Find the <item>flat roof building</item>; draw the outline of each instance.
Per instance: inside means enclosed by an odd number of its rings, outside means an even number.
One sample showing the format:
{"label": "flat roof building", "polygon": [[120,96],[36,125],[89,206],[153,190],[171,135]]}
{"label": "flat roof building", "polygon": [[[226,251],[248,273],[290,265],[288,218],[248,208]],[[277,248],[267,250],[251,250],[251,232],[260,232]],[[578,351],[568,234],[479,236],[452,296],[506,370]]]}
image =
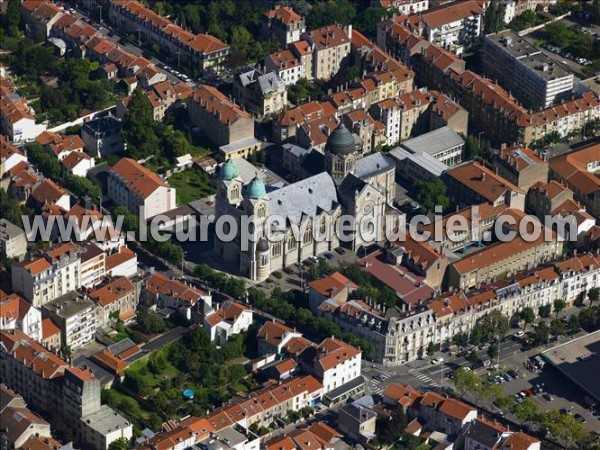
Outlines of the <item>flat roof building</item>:
{"label": "flat roof building", "polygon": [[544,53],[527,40],[511,30],[505,30],[498,33],[487,35],[484,42],[484,70],[486,75],[495,80],[507,90],[511,92],[523,105],[531,109],[535,109],[548,107],[571,96],[573,89],[574,75],[552,60]]}
{"label": "flat roof building", "polygon": [[452,130],[448,125],[447,126],[434,130],[403,142],[400,146],[412,154],[428,154],[440,162],[451,167],[461,163],[462,161],[465,142],[461,136]]}
{"label": "flat roof building", "polygon": [[600,402],[600,383],[598,383],[597,378],[600,368],[600,330],[549,349],[541,354],[544,358],[570,380],[581,388],[592,398],[593,402]]}

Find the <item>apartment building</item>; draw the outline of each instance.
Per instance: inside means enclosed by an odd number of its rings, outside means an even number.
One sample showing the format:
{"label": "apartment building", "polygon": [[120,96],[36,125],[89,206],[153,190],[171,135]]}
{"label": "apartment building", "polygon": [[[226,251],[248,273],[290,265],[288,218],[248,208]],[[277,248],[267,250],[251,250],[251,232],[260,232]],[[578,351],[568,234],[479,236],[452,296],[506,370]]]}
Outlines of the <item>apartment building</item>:
{"label": "apartment building", "polygon": [[81,286],[85,288],[91,288],[100,283],[105,276],[106,271],[105,266],[105,252],[93,242],[87,241],[81,244],[80,259],[80,272]]}
{"label": "apartment building", "polygon": [[266,72],[269,73],[273,72],[284,82],[285,86],[290,86],[296,84],[301,78],[312,78],[312,64],[308,68],[310,72],[306,72],[307,67],[300,58],[296,57],[289,48],[284,50],[276,51],[266,56],[264,63]]}
{"label": "apartment building", "polygon": [[511,30],[505,30],[498,33],[487,35],[484,41],[484,71],[487,76],[495,80],[506,89],[510,91],[525,107],[532,109],[545,108],[570,97],[573,91],[574,75],[556,63],[524,37]]}
{"label": "apartment building", "polygon": [[[203,85],[195,90],[188,106],[191,123],[200,128],[214,145],[220,148],[221,153],[230,158],[248,156],[261,148],[261,143],[254,136],[254,121],[251,116],[214,87]],[[234,147],[234,151],[225,151],[228,146]]]}
{"label": "apartment building", "polygon": [[385,128],[385,141],[387,145],[393,145],[399,142],[401,138],[402,131],[400,127],[402,114],[402,110],[400,104],[395,99],[386,99],[371,106],[370,113],[373,118],[383,124]]}
{"label": "apartment building", "polygon": [[4,254],[5,258],[14,258],[20,260],[24,258],[27,252],[27,247],[28,241],[25,232],[19,227],[5,219],[0,219],[0,254]]}
{"label": "apartment building", "polygon": [[19,329],[36,341],[42,342],[42,314],[40,310],[32,305],[17,294],[0,294],[0,330],[10,330]]}
{"label": "apartment building", "polygon": [[328,425],[324,422],[316,422],[306,429],[293,431],[285,436],[274,438],[265,442],[264,446],[265,450],[277,450],[281,448],[292,449],[301,449],[307,442],[314,443],[314,450],[324,450],[334,448],[336,443],[341,442],[343,435],[339,432]]}
{"label": "apartment building", "polygon": [[178,54],[181,62],[190,66],[194,73],[202,72],[210,68],[218,72],[221,68],[222,64],[229,52],[229,46],[214,36],[207,34],[193,34],[176,25],[170,20],[157,14],[152,10],[136,0],[123,0],[110,3],[109,18],[112,25],[126,33],[137,33],[140,39],[149,45],[155,43],[159,45],[161,49],[173,55]]}
{"label": "apartment building", "polygon": [[3,178],[6,173],[22,162],[27,164],[27,157],[3,135],[0,135],[0,178]]}
{"label": "apartment building", "polygon": [[39,255],[29,260],[13,264],[11,270],[12,288],[38,308],[52,301],[57,298],[81,287],[81,272],[80,249],[73,243],[59,244],[44,251]]}
{"label": "apartment building", "polygon": [[412,30],[426,38],[429,42],[449,50],[458,55],[462,54],[465,47],[468,47],[481,36],[483,29],[483,17],[484,11],[478,3],[473,1],[465,2],[451,2],[405,18],[406,25]]}
{"label": "apartment building", "polygon": [[196,319],[201,316],[212,307],[212,298],[211,294],[200,290],[184,282],[177,279],[171,278],[160,272],[156,272],[144,281],[141,297],[148,305],[155,305],[159,308],[170,308],[173,310],[178,310],[189,320]]}
{"label": "apartment building", "polygon": [[109,327],[111,323],[115,323],[119,320],[125,321],[130,320],[135,316],[139,298],[139,294],[131,281],[126,277],[117,277],[119,278],[110,279],[95,289],[87,293],[88,297],[95,303],[97,316],[97,328],[105,328]]}
{"label": "apartment building", "polygon": [[[314,45],[306,39],[302,39],[289,45],[289,49],[295,57],[301,64],[303,68],[299,71],[305,79],[309,80],[313,80],[313,59]],[[293,73],[291,74],[287,74],[293,76]],[[287,82],[286,85],[290,85]]]}
{"label": "apartment building", "polygon": [[299,356],[300,366],[304,372],[314,375],[321,383],[323,386],[322,394],[326,394],[336,389],[341,388],[345,389],[347,384],[352,382],[361,375],[361,370],[362,352],[358,349],[338,339],[330,338],[325,340],[315,347],[311,346],[306,348]]}
{"label": "apartment building", "polygon": [[258,345],[258,351],[259,355],[276,354],[280,354],[291,340],[295,338],[301,338],[302,334],[280,323],[273,321],[265,323],[259,330],[257,335]]}
{"label": "apartment building", "polygon": [[339,272],[334,272],[334,273],[326,277],[309,282],[309,305],[312,311],[316,311],[318,308],[325,300],[330,299],[335,303],[344,301],[358,286]]}
{"label": "apartment building", "polygon": [[314,46],[313,59],[313,68],[312,72],[313,78],[326,81],[334,76],[348,65],[351,48],[352,29],[350,25],[344,28],[336,25],[329,25],[311,31],[302,35],[302,38],[307,40],[310,44]]}
{"label": "apartment building", "polygon": [[497,242],[466,256],[462,259],[451,264],[448,269],[448,286],[461,290],[473,288],[478,285],[509,276],[517,272],[533,268],[542,263],[553,260],[562,254],[563,242],[551,241],[545,241],[543,232],[538,239],[531,241],[518,236],[507,242]]}
{"label": "apartment building", "polygon": [[26,142],[32,141],[41,133],[46,130],[46,125],[41,123],[36,123],[35,112],[32,108],[28,106],[26,98],[22,97],[18,94],[12,81],[6,78],[0,77],[0,131],[11,141],[15,143]]}
{"label": "apartment building", "polygon": [[61,328],[62,344],[63,348],[68,347],[73,350],[82,346],[94,340],[95,335],[97,328],[96,305],[84,295],[75,292],[71,292],[43,305],[42,310],[44,317],[49,317],[57,327]]}
{"label": "apartment building", "polygon": [[566,186],[555,180],[552,180],[546,183],[539,182],[531,186],[527,194],[526,205],[527,211],[536,215],[541,221],[547,215],[556,210],[563,204],[567,202],[573,201],[574,196],[573,192]]}
{"label": "apartment building", "polygon": [[26,30],[28,35],[32,37],[42,36],[45,38],[50,35],[50,31],[53,26],[60,18],[64,16],[65,12],[62,8],[55,4],[48,1],[37,2],[33,1],[24,1],[21,6],[21,16],[27,24]]}
{"label": "apartment building", "polygon": [[371,5],[375,7],[380,7],[389,10],[397,11],[398,15],[409,15],[414,14],[425,11],[429,10],[429,0],[371,0]]}
{"label": "apartment building", "polygon": [[328,101],[319,102],[313,101],[282,112],[273,122],[273,137],[276,142],[282,143],[295,138],[297,127],[307,122],[317,119],[321,119],[331,117],[337,115],[337,109]]}
{"label": "apartment building", "polygon": [[287,6],[276,5],[275,8],[265,12],[261,18],[263,26],[263,34],[274,36],[283,47],[300,40],[302,35],[306,30],[305,21],[303,17],[294,11],[291,7]]}
{"label": "apartment building", "polygon": [[518,146],[501,148],[500,154],[494,154],[494,161],[499,175],[514,184],[520,189],[527,191],[533,186],[539,183],[545,183],[548,181],[549,167],[548,163],[537,156],[535,152],[528,147]]}
{"label": "apartment building", "polygon": [[550,160],[550,175],[552,179],[556,180],[570,188],[574,193],[577,200],[587,207],[595,217],[600,217],[600,177],[597,176],[600,174],[600,144],[591,144],[580,149],[563,154],[555,157]]}
{"label": "apartment building", "polygon": [[447,191],[453,205],[466,206],[487,202],[494,206],[507,205],[510,207],[523,211],[525,206],[525,191],[506,180],[478,162],[472,161],[455,167],[447,171],[444,176],[444,180],[447,184]]}
{"label": "apartment building", "polygon": [[177,206],[175,188],[170,187],[168,183],[153,172],[132,159],[128,158],[122,158],[108,170],[108,196],[118,204],[126,207],[131,212],[137,215],[144,220],[173,209]]}
{"label": "apartment building", "polygon": [[468,123],[469,115],[468,111],[446,95],[437,91],[429,91],[433,97],[429,110],[429,130],[433,130],[447,126],[456,133],[462,136],[467,136],[468,132]]}
{"label": "apartment building", "polygon": [[0,420],[3,428],[0,437],[0,446],[4,449],[14,449],[25,448],[25,443],[32,438],[52,438],[50,424],[29,409],[22,396],[16,393],[3,384],[0,384],[0,395],[2,399],[0,406]]}
{"label": "apartment building", "polygon": [[373,439],[376,435],[376,429],[377,413],[356,401],[343,406],[338,411],[338,424],[341,431],[353,442],[361,442],[366,443]]}
{"label": "apartment building", "polygon": [[64,210],[69,210],[71,205],[71,196],[60,186],[52,180],[47,178],[35,184],[31,190],[31,198],[35,204],[41,208],[45,206],[52,206],[54,205]]}
{"label": "apartment building", "polygon": [[35,142],[43,146],[48,153],[60,161],[64,160],[67,156],[73,152],[83,152],[84,143],[78,135],[61,135],[57,133],[48,131],[45,131],[35,138]]}
{"label": "apartment building", "polygon": [[560,278],[562,289],[558,292],[564,300],[571,304],[578,300],[584,300],[586,295],[589,290],[596,287],[600,287],[600,258],[591,254],[584,254],[579,256],[575,256],[566,260],[555,262],[554,267]]}
{"label": "apartment building", "polygon": [[[133,432],[133,425],[111,408],[100,403],[100,383],[89,370],[72,367],[67,363],[19,330],[0,331],[0,350],[2,354],[0,361],[0,375],[9,388],[20,393],[25,401],[44,417],[61,435],[82,445],[103,450],[107,450],[110,443],[119,438],[131,439]],[[101,415],[103,420],[92,420]]]}
{"label": "apartment building", "polygon": [[249,111],[260,117],[268,116],[279,113],[284,110],[287,105],[287,92],[284,80],[279,77],[275,72],[263,73],[255,68],[247,72],[237,74],[234,79],[233,92],[234,96],[239,103]]}

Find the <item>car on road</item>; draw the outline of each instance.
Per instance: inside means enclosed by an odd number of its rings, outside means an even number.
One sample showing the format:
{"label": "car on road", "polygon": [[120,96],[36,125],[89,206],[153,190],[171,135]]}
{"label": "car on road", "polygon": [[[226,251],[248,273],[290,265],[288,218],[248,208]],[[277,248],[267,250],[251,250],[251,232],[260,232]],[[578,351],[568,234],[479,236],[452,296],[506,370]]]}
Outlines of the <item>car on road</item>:
{"label": "car on road", "polygon": [[523,331],[519,331],[513,335],[517,338],[521,338],[525,333]]}
{"label": "car on road", "polygon": [[315,263],[316,263],[320,260],[319,259],[317,256],[311,255],[313,256],[309,256],[309,259]]}
{"label": "car on road", "polygon": [[582,423],[586,423],[588,421],[585,418],[585,417],[578,413],[575,413],[574,416],[574,418],[578,421]]}
{"label": "car on road", "polygon": [[342,255],[344,255],[346,253],[345,249],[341,247],[336,247],[334,251],[339,254]]}
{"label": "car on road", "polygon": [[325,252],[324,255],[324,257],[330,260],[334,258],[334,254],[330,252]]}
{"label": "car on road", "polygon": [[432,359],[431,363],[434,364],[439,364],[443,363],[444,359],[443,357],[439,357]]}
{"label": "car on road", "polygon": [[486,368],[490,367],[491,363],[491,361],[490,360],[486,360],[483,362],[483,366]]}
{"label": "car on road", "polygon": [[542,397],[548,401],[554,401],[554,397],[549,393],[544,393]]}
{"label": "car on road", "polygon": [[529,397],[531,397],[535,395],[533,391],[530,389],[524,389],[520,392],[522,393]]}
{"label": "car on road", "polygon": [[303,263],[305,266],[310,267],[313,263],[314,262],[310,259],[308,258],[304,260]]}

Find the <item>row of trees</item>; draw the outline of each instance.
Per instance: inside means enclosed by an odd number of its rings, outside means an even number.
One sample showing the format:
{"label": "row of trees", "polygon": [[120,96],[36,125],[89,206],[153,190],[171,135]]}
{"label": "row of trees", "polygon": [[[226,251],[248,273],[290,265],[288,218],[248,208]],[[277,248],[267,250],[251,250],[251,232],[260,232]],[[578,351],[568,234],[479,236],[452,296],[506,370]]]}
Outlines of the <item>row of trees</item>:
{"label": "row of trees", "polygon": [[85,177],[79,177],[63,171],[60,163],[57,158],[51,155],[38,143],[31,143],[26,146],[29,161],[46,177],[56,182],[70,191],[76,196],[80,198],[88,196],[94,201],[98,201],[102,195],[102,191],[100,187]]}
{"label": "row of trees", "polygon": [[248,289],[248,299],[255,309],[265,312],[281,319],[289,326],[297,328],[308,338],[317,342],[329,337],[333,336],[360,348],[367,355],[373,352],[373,347],[370,342],[343,331],[337,324],[321,316],[314,315],[307,306],[307,297],[298,290],[284,292],[277,286],[268,298],[264,291],[254,288]]}
{"label": "row of trees", "polygon": [[469,393],[475,397],[478,402],[482,400],[492,403],[505,412],[512,412],[518,420],[525,424],[536,423],[547,430],[567,447],[574,443],[581,445],[588,443],[589,439],[589,434],[580,422],[570,415],[561,413],[555,409],[541,413],[538,410],[538,405],[532,398],[528,397],[518,404],[512,395],[505,395],[501,386],[464,369],[459,369],[454,374],[454,386],[458,393],[463,396]]}
{"label": "row of trees", "polygon": [[197,265],[194,271],[194,275],[210,287],[216,290],[232,297],[237,300],[242,300],[246,294],[246,287],[244,282],[240,279],[212,269],[206,264]]}

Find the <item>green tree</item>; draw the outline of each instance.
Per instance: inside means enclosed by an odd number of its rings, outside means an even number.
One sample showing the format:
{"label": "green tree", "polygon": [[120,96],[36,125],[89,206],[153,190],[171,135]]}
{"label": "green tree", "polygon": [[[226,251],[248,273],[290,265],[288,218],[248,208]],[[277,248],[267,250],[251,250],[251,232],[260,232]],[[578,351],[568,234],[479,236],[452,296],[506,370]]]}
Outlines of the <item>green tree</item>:
{"label": "green tree", "polygon": [[552,310],[552,306],[549,304],[545,304],[547,305],[540,306],[538,309],[538,315],[543,318],[549,318],[551,314]]}
{"label": "green tree", "polygon": [[591,307],[581,311],[578,316],[579,318],[580,326],[589,332],[596,330],[600,325],[600,307]]}
{"label": "green tree", "polygon": [[472,344],[477,345],[481,343],[484,337],[484,332],[483,327],[479,324],[477,324],[472,328],[470,336],[470,340]]}
{"label": "green tree", "polygon": [[467,334],[463,333],[458,333],[453,336],[452,340],[453,344],[461,348],[466,347],[468,343],[468,338]]}
{"label": "green tree", "polygon": [[19,27],[20,17],[20,1],[16,0],[9,0],[7,5],[5,13],[0,17],[2,28],[7,32],[10,37],[16,37],[20,35]]}
{"label": "green tree", "polygon": [[585,429],[581,423],[572,415],[568,414],[562,414],[556,409],[552,410],[546,411],[541,415],[540,423],[543,427],[550,431],[551,434],[562,442],[566,448],[569,448],[572,443],[585,443],[589,437],[589,433]]}
{"label": "green tree", "polygon": [[155,154],[159,147],[159,139],[155,131],[152,107],[148,99],[141,89],[136,89],[133,94],[128,108],[128,112],[123,121],[121,134],[124,141],[128,145],[127,150],[130,156],[135,159],[141,159]]}
{"label": "green tree", "polygon": [[519,316],[522,321],[523,319],[524,325],[523,329],[526,330],[528,324],[533,323],[535,319],[535,314],[534,310],[530,307],[526,307],[520,311]]}
{"label": "green tree", "polygon": [[477,352],[474,348],[469,354],[468,359],[469,362],[473,364],[475,364],[479,361],[479,357]]}
{"label": "green tree", "polygon": [[573,335],[580,331],[580,325],[579,320],[577,315],[574,314],[569,317],[569,319],[567,323],[567,329],[570,335]]}
{"label": "green tree", "polygon": [[550,324],[550,331],[553,335],[557,336],[560,335],[564,335],[568,332],[567,331],[564,325],[561,321],[557,319],[553,319]]}
{"label": "green tree", "polygon": [[108,450],[128,450],[130,445],[129,446],[130,443],[126,438],[122,437],[123,438],[119,438],[111,443],[108,448]]}
{"label": "green tree", "polygon": [[443,210],[447,209],[450,203],[449,199],[446,195],[446,185],[438,178],[433,178],[429,179],[419,180],[415,183],[415,190],[414,197],[427,211],[434,211],[436,206],[441,206]]}
{"label": "green tree", "polygon": [[471,135],[468,135],[465,141],[465,159],[470,160],[474,159],[480,156],[480,149],[479,144],[477,139]]}
{"label": "green tree", "polygon": [[590,307],[591,307],[593,303],[598,301],[599,299],[600,301],[600,288],[596,287],[589,289],[587,295],[590,302]]}
{"label": "green tree", "polygon": [[488,382],[486,383],[482,383],[480,390],[481,397],[488,401],[495,403],[499,399],[504,396],[503,389],[500,385],[493,383]]}
{"label": "green tree", "polygon": [[534,340],[537,345],[547,343],[549,338],[550,330],[548,326],[547,326],[545,322],[540,320],[534,331]]}
{"label": "green tree", "polygon": [[499,310],[495,310],[483,317],[478,321],[482,328],[485,341],[490,342],[497,339],[502,339],[508,332],[510,328],[509,319]]}
{"label": "green tree", "polygon": [[486,10],[484,18],[484,34],[488,34],[495,33],[502,30],[505,26],[504,19],[505,11],[505,7],[501,4],[499,0],[492,0]]}
{"label": "green tree", "polygon": [[564,310],[566,307],[566,303],[565,301],[561,299],[558,299],[553,302],[554,311],[555,313],[555,317],[558,318],[558,316],[562,310]]}
{"label": "green tree", "polygon": [[399,405],[388,418],[382,416],[376,423],[376,434],[383,442],[391,444],[397,442],[401,436],[407,424],[407,420],[403,408]]}
{"label": "green tree", "polygon": [[29,161],[46,177],[56,181],[60,180],[62,171],[60,163],[57,158],[51,156],[39,143],[33,143],[26,146]]}
{"label": "green tree", "polygon": [[17,199],[8,196],[7,192],[2,188],[0,188],[0,218],[5,219],[14,224],[18,226],[22,226],[22,221],[21,217],[22,213],[21,208]]}
{"label": "green tree", "polygon": [[462,368],[455,371],[453,380],[454,386],[459,393],[464,396],[465,392],[477,392],[481,389],[482,383],[480,378],[476,374],[471,371],[468,371]]}
{"label": "green tree", "polygon": [[143,333],[148,334],[157,334],[166,331],[167,325],[163,319],[156,313],[145,308],[139,308],[137,315],[137,323]]}
{"label": "green tree", "polygon": [[434,346],[433,342],[429,342],[428,346],[427,344],[426,352],[429,357],[433,356],[435,352],[435,344]]}
{"label": "green tree", "polygon": [[348,0],[327,0],[325,1],[316,3],[311,9],[306,18],[306,24],[308,29],[313,29],[337,23],[344,26],[354,23],[356,16],[356,7]]}
{"label": "green tree", "polygon": [[497,358],[499,354],[499,350],[498,345],[494,344],[490,344],[487,351],[487,355],[492,359],[496,359]]}
{"label": "green tree", "polygon": [[537,417],[538,409],[537,403],[530,397],[526,397],[522,402],[516,404],[512,407],[512,411],[515,416],[521,421],[526,423],[532,421]]}
{"label": "green tree", "polygon": [[371,35],[376,35],[377,31],[377,26],[380,21],[386,16],[387,12],[386,8],[376,7],[369,7],[362,9],[358,15],[354,24],[357,30],[364,34]]}

